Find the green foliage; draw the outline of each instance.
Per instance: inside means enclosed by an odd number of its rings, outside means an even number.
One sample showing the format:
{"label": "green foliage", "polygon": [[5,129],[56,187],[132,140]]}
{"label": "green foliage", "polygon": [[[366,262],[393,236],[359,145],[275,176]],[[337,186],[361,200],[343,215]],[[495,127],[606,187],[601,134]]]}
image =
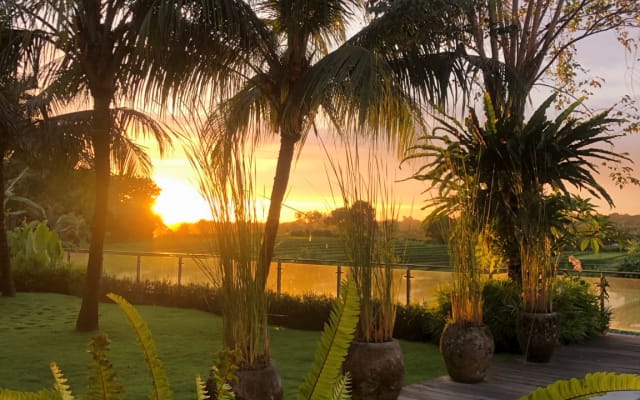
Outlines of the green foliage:
{"label": "green foliage", "polygon": [[521,294],[518,285],[512,280],[492,280],[487,281],[483,289],[484,322],[489,326],[494,338],[496,352],[518,352],[519,348],[515,329],[517,316],[521,307]]}
{"label": "green foliage", "polygon": [[116,374],[111,363],[107,357],[110,341],[107,335],[103,333],[95,336],[88,345],[88,351],[92,357],[92,361],[89,366],[89,380],[93,382],[89,387],[87,393],[87,397],[91,399],[114,400],[118,400],[123,398],[124,387],[117,382],[116,378]]}
{"label": "green foliage", "polygon": [[544,388],[539,388],[530,394],[526,396],[521,397],[520,400],[548,400],[581,399],[616,391],[635,391],[640,390],[640,375],[628,374],[618,374],[610,372],[597,372],[587,374],[584,378],[580,379],[560,380],[553,383]]}
{"label": "green foliage", "polygon": [[54,379],[54,388],[57,392],[61,400],[74,400],[68,381],[64,376],[62,372],[55,362],[51,362],[50,366]]}
{"label": "green foliage", "polygon": [[207,390],[209,395],[212,400],[235,399],[235,394],[230,386],[238,381],[237,372],[242,361],[242,354],[238,351],[225,349],[219,352],[215,362],[210,371],[210,375],[207,381]]}
{"label": "green foliage", "polygon": [[62,263],[64,251],[58,235],[54,230],[49,229],[46,221],[32,221],[28,223],[24,223],[22,227],[18,227],[6,233],[10,249],[12,264],[17,268],[33,267],[34,268],[46,268],[57,267]]}
{"label": "green foliage", "polygon": [[341,298],[335,300],[328,323],[324,327],[312,366],[304,382],[301,386],[297,398],[299,400],[322,400],[350,398],[344,394],[348,391],[348,378],[340,379],[342,368],[342,364],[347,355],[350,344],[354,337],[360,309],[360,301],[356,286],[353,282],[349,281],[343,287]]}
{"label": "green foliage", "polygon": [[135,308],[122,297],[112,293],[108,293],[107,297],[119,305],[121,309],[125,314],[131,326],[134,330],[139,344],[144,353],[145,361],[148,365],[152,380],[152,391],[149,397],[153,400],[171,399],[172,395],[167,376],[161,362],[158,357],[154,342],[150,331],[146,323]]}
{"label": "green foliage", "polygon": [[600,310],[600,302],[598,296],[593,290],[589,283],[577,277],[565,277],[555,281],[554,310],[558,313],[560,320],[560,342],[564,344],[581,343],[593,337],[599,336],[608,329],[610,316],[610,311],[606,310]]}

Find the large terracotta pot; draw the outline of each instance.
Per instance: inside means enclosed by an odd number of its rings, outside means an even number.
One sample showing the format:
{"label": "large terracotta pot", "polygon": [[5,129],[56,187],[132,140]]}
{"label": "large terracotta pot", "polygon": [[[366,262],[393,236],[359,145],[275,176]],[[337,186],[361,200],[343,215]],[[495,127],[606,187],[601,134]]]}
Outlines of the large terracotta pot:
{"label": "large terracotta pot", "polygon": [[484,324],[478,324],[467,322],[453,322],[446,325],[441,336],[440,343],[440,351],[449,375],[453,381],[464,383],[474,383],[481,382],[486,376],[495,347],[493,337],[489,328]]}
{"label": "large terracotta pot", "polygon": [[261,369],[245,369],[237,371],[238,381],[232,384],[233,391],[236,395],[236,400],[281,400],[283,397],[283,390],[280,376],[274,364],[272,363]]}
{"label": "large terracotta pot", "polygon": [[551,358],[559,336],[559,321],[556,313],[533,313],[521,312],[518,316],[516,324],[516,332],[519,345],[527,361],[536,362],[549,362]]}
{"label": "large terracotta pot", "polygon": [[350,347],[349,352],[343,364],[343,370],[350,373],[352,382],[352,400],[396,400],[403,386],[405,371],[403,355],[398,340],[393,340],[388,342],[376,343],[353,341]]}

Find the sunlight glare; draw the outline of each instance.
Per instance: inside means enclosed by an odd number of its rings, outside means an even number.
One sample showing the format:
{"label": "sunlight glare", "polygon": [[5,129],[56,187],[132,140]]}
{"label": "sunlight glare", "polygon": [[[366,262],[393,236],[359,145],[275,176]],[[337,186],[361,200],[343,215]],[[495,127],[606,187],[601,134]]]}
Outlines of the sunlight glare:
{"label": "sunlight glare", "polygon": [[209,207],[206,201],[201,196],[196,187],[186,181],[170,178],[155,176],[155,183],[161,188],[161,192],[156,200],[153,211],[161,217],[166,225],[170,226],[185,222],[193,223],[203,219],[211,219],[211,215]]}

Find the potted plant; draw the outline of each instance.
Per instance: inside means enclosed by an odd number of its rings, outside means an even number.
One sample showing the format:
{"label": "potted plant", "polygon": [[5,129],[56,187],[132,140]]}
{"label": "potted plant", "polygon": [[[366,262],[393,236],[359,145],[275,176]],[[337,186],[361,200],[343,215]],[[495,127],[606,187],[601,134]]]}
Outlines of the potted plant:
{"label": "potted plant", "polygon": [[350,276],[356,286],[360,299],[360,315],[355,337],[343,366],[344,372],[350,374],[352,381],[352,399],[357,400],[363,399],[396,400],[404,382],[405,369],[403,355],[398,341],[392,338],[395,323],[397,290],[392,267],[397,261],[395,254],[395,233],[398,209],[390,202],[390,195],[383,184],[386,178],[380,159],[374,153],[369,153],[369,163],[362,168],[359,164],[358,147],[355,143],[355,153],[350,153],[350,146],[345,146],[347,153],[347,166],[342,170],[334,160],[330,163],[339,186],[344,207],[340,228],[350,266]]}
{"label": "potted plant", "polygon": [[486,239],[487,229],[481,212],[476,203],[477,192],[474,177],[467,177],[458,188],[456,195],[460,209],[458,217],[452,223],[449,250],[452,267],[451,319],[446,324],[440,339],[440,351],[449,375],[455,382],[474,383],[484,380],[494,352],[494,341],[490,329],[483,321],[482,285],[480,260],[475,250]]}
{"label": "potted plant", "polygon": [[232,143],[214,140],[215,136],[200,135],[198,143],[191,147],[188,156],[198,178],[201,193],[209,205],[213,221],[209,223],[212,253],[216,255],[214,265],[201,265],[215,287],[222,291],[223,348],[239,355],[238,381],[231,383],[237,400],[278,400],[282,398],[283,392],[280,376],[271,358],[267,324],[267,295],[261,279],[263,272],[259,270],[258,253],[262,238],[262,230],[257,218],[252,176],[253,160],[253,149],[245,149],[243,143]]}
{"label": "potted plant", "polygon": [[552,204],[559,199],[553,197],[545,198],[539,193],[520,193],[519,200],[520,219],[518,218],[520,230],[519,234],[520,254],[522,269],[522,309],[518,316],[516,323],[516,333],[520,347],[527,361],[538,362],[546,362],[550,360],[559,335],[559,322],[557,314],[553,310],[553,303],[554,283],[557,273],[558,257],[553,254],[553,239],[548,222]]}

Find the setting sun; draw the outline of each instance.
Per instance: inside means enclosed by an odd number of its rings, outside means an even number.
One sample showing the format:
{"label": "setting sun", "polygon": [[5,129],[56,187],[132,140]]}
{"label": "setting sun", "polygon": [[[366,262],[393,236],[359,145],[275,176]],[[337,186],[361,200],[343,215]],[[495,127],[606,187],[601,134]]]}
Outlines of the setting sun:
{"label": "setting sun", "polygon": [[161,188],[161,192],[156,200],[153,211],[161,217],[166,225],[170,226],[185,222],[196,222],[202,219],[211,219],[211,215],[208,205],[198,192],[197,188],[185,181],[172,178],[161,177],[155,176],[155,183]]}

